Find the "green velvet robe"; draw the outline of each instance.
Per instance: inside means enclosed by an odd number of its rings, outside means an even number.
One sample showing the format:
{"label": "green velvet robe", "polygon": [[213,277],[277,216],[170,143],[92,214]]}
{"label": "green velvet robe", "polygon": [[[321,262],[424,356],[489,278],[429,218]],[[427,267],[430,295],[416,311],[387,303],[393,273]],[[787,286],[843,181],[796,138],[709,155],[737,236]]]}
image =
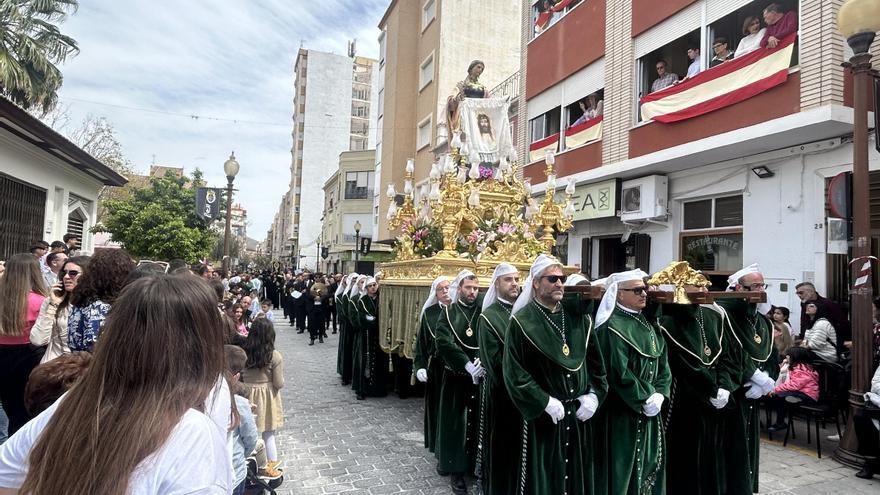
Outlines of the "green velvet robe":
{"label": "green velvet robe", "polygon": [[505,342],[512,304],[498,300],[480,314],[479,333],[480,360],[487,373],[480,386],[483,411],[483,421],[479,427],[480,437],[478,460],[484,491],[488,495],[505,495],[513,493],[516,487],[517,473],[513,467],[518,465],[521,441],[522,421],[505,388],[502,369]]}
{"label": "green velvet robe", "polygon": [[358,343],[355,347],[356,353],[354,357],[353,376],[357,377],[358,387],[355,388],[355,392],[360,395],[378,397],[385,396],[387,392],[389,357],[380,347],[378,321],[378,299],[364,295],[359,298],[356,306],[358,323]]}
{"label": "green velvet robe", "polygon": [[[652,394],[659,393],[666,397],[664,408],[670,395],[671,376],[665,343],[655,323],[649,323],[642,314],[634,315],[616,307],[611,316],[596,332],[605,360],[608,375],[609,393],[598,419],[603,424],[602,465],[600,474],[605,477],[608,494],[665,494],[666,450],[665,439],[660,414],[650,418],[643,413],[643,405]],[[649,328],[639,323],[636,319],[647,324]]]}
{"label": "green velvet robe", "polygon": [[[593,304],[582,302],[577,295],[571,294],[563,298],[563,311],[552,313],[532,301],[511,318],[506,335],[502,371],[504,383],[511,400],[524,419],[520,428],[519,462],[508,468],[517,470],[516,487],[508,492],[521,495],[548,494],[588,495],[606,493],[596,472],[597,456],[595,443],[598,432],[595,417],[581,423],[575,416],[580,404],[577,397],[594,392],[602,403],[609,391],[601,350],[595,343],[592,315]],[[562,402],[565,409],[565,417],[555,425],[544,411],[551,396]],[[561,331],[564,319],[566,340],[569,347],[569,356],[563,355],[560,332],[547,321],[549,317]]]}
{"label": "green velvet robe", "polygon": [[362,382],[363,375],[356,370],[362,367],[362,333],[360,320],[358,316],[357,304],[361,296],[352,296],[348,298],[347,314],[349,318],[349,330],[351,334],[351,347],[348,353],[351,357],[352,365],[352,369],[351,388],[356,391],[362,388],[361,380]]}
{"label": "green velvet robe", "polygon": [[[776,379],[779,373],[779,356],[773,343],[772,324],[768,318],[758,313],[756,304],[748,302],[744,299],[721,299],[716,303],[725,310],[728,324],[725,329],[730,333],[731,345],[737,347],[740,354],[740,368],[739,383],[744,385],[748,383],[755,370],[761,370],[767,373],[771,378]],[[754,400],[745,398],[745,387],[741,387],[736,394],[736,399],[739,406],[748,456],[749,473],[753,492],[757,493],[759,481],[760,425],[758,399]],[[728,442],[732,445],[739,442],[739,439],[731,437]]]}
{"label": "green velvet robe", "polygon": [[[435,452],[437,456],[439,469],[451,473],[472,473],[475,465],[480,406],[478,386],[474,384],[470,375],[464,366],[479,356],[478,321],[482,303],[482,294],[472,306],[468,307],[458,301],[443,309],[439,316],[437,325],[435,329],[437,353],[445,364],[440,395]],[[469,337],[466,332],[469,324],[473,334]]]}
{"label": "green velvet robe", "polygon": [[[740,412],[733,393],[739,388],[740,367],[739,363],[740,355],[729,335],[725,338],[721,310],[695,305],[667,304],[661,307],[660,327],[667,344],[669,362],[673,377],[671,397],[664,413],[667,447],[667,492],[671,494],[718,495],[741,495],[751,493],[751,481],[747,464],[742,461],[748,457],[741,441],[730,447],[725,440],[730,436],[744,439],[744,431],[736,417]],[[708,400],[716,397],[719,387],[731,393],[727,406],[719,411]],[[701,330],[698,315],[702,318],[703,325]]]}
{"label": "green velvet robe", "polygon": [[435,451],[438,416],[438,408],[444,367],[442,359],[437,356],[435,327],[443,311],[443,306],[438,303],[426,309],[420,323],[420,328],[414,348],[413,370],[426,369],[428,376],[428,380],[425,384],[423,429],[425,447],[431,452]]}
{"label": "green velvet robe", "polygon": [[349,372],[347,381],[344,370],[344,366],[346,353],[345,343],[346,335],[347,317],[345,312],[348,306],[347,295],[343,294],[335,297],[335,306],[337,309],[337,318],[339,333],[339,342],[337,350],[337,372],[342,378],[343,383],[350,381],[350,363],[349,366]]}

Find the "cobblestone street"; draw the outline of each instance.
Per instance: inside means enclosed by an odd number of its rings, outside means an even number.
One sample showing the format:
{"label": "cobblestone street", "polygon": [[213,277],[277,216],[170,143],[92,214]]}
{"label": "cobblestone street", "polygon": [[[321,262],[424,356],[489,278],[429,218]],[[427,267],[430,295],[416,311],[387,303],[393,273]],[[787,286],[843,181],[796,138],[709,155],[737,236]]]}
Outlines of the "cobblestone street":
{"label": "cobblestone street", "polygon": [[[305,495],[339,493],[372,495],[394,493],[425,494],[449,494],[448,479],[436,475],[434,457],[422,447],[422,399],[401,400],[394,396],[356,401],[350,387],[342,387],[335,371],[337,336],[331,334],[324,344],[308,345],[308,334],[296,334],[294,329],[282,323],[277,326],[277,347],[284,354],[286,383],[282,392],[285,409],[285,425],[278,439],[286,479],[278,493],[285,495]],[[850,494],[880,494],[880,480],[865,481],[854,477],[854,471],[829,458],[837,444],[823,439],[823,459],[818,459],[813,446],[783,448],[777,435],[777,441],[763,443],[761,455],[761,493],[777,495]],[[798,431],[798,443],[804,441],[802,425]]]}

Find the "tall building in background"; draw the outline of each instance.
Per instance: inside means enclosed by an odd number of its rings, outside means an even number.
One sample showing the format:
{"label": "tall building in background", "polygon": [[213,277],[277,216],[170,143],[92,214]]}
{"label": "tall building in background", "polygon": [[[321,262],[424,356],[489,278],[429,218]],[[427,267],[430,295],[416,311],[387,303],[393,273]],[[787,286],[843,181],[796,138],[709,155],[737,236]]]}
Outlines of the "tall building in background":
{"label": "tall building in background", "polygon": [[[485,70],[479,80],[490,92],[520,71],[521,40],[519,0],[392,0],[380,23],[380,47],[377,128],[376,176],[377,180],[374,202],[374,240],[386,240],[394,237],[388,230],[386,215],[389,200],[384,194],[389,183],[395,183],[398,190],[402,188],[405,164],[408,158],[415,158],[415,178],[417,184],[426,182],[436,147],[445,147],[445,142],[437,142],[436,125],[457,82],[465,79],[470,61],[478,59],[485,63]],[[510,96],[509,89],[501,92]]]}
{"label": "tall building in background", "polygon": [[354,55],[354,43],[350,43],[348,56],[303,49],[299,50],[295,64],[295,83],[290,178],[290,184],[272,226],[272,257],[294,266],[315,269],[317,262],[317,247],[321,234],[324,183],[338,167],[340,153],[347,151],[361,151],[374,148],[373,115],[377,94],[375,71],[376,60]]}

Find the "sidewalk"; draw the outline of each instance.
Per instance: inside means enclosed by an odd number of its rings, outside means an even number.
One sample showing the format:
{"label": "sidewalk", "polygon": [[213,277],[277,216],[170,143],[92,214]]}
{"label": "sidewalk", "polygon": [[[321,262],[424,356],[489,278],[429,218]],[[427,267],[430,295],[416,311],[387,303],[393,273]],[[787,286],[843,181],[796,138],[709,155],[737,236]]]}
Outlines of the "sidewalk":
{"label": "sidewalk", "polygon": [[765,495],[801,495],[838,494],[843,495],[880,494],[880,479],[865,480],[854,477],[855,470],[840,464],[831,458],[838,443],[827,440],[824,435],[832,433],[833,428],[823,431],[822,444],[823,456],[820,460],[816,455],[815,438],[812,445],[806,445],[804,425],[798,425],[798,437],[795,443],[790,441],[787,447],[783,447],[781,435],[775,435],[772,441],[763,436],[760,457],[760,480],[759,493]]}

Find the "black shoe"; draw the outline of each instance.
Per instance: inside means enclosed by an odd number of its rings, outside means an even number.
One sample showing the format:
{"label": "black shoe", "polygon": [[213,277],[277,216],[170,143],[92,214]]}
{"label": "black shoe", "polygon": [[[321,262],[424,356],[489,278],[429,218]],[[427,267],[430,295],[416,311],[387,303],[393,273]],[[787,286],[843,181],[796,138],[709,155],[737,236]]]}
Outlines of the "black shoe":
{"label": "black shoe", "polygon": [[873,477],[873,470],[869,467],[866,464],[861,470],[854,475],[857,477],[863,479],[872,479]]}
{"label": "black shoe", "polygon": [[326,332],[325,332],[322,334],[324,338],[328,338],[328,336]]}
{"label": "black shoe", "polygon": [[342,381],[341,384],[342,386],[346,386],[350,385],[351,382],[349,381]]}
{"label": "black shoe", "polygon": [[303,334],[304,332],[304,330],[299,330],[298,329],[297,334]]}
{"label": "black shoe", "polygon": [[357,394],[356,397],[357,400],[364,400],[365,398],[365,396],[361,394]]}
{"label": "black shoe", "polygon": [[467,488],[467,484],[464,478],[461,474],[456,474],[451,477],[450,482],[451,487],[453,492],[457,495],[464,495],[468,492]]}
{"label": "black shoe", "polygon": [[768,427],[767,431],[771,433],[788,430],[787,429],[787,424],[782,423],[784,424],[775,424]]}
{"label": "black shoe", "polygon": [[436,466],[436,471],[438,475],[443,476],[449,476],[450,473],[446,471],[441,470],[441,469],[438,464],[437,468]]}
{"label": "black shoe", "polygon": [[314,344],[314,339],[310,339],[310,341],[309,346],[313,346]]}
{"label": "black shoe", "polygon": [[331,332],[333,333],[331,334],[337,334],[337,331],[335,330]]}
{"label": "black shoe", "polygon": [[324,343],[323,336],[319,336],[319,343]]}

